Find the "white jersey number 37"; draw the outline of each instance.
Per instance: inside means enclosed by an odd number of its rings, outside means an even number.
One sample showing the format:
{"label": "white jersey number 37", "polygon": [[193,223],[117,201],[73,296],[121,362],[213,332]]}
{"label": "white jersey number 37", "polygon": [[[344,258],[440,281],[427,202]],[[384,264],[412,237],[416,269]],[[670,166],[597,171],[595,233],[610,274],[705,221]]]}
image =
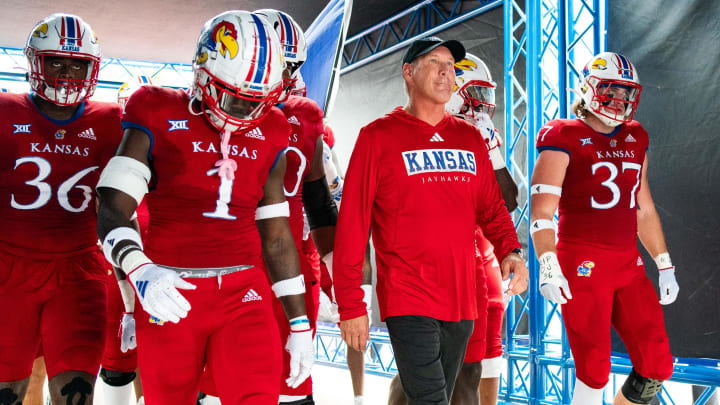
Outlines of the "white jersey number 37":
{"label": "white jersey number 37", "polygon": [[[598,168],[603,167],[607,168],[609,171],[609,177],[600,184],[607,188],[612,192],[612,196],[611,200],[605,203],[598,202],[595,197],[591,196],[591,207],[597,209],[610,209],[617,205],[621,197],[621,192],[619,187],[614,181],[618,174],[618,169],[616,165],[610,162],[601,161],[596,163],[591,166],[592,174],[595,175]],[[640,174],[642,167],[640,164],[632,162],[621,162],[621,169],[624,173],[627,170],[632,170],[636,171],[636,181],[634,186],[631,191],[630,208],[635,208],[636,204],[635,193],[639,185],[640,179]]]}

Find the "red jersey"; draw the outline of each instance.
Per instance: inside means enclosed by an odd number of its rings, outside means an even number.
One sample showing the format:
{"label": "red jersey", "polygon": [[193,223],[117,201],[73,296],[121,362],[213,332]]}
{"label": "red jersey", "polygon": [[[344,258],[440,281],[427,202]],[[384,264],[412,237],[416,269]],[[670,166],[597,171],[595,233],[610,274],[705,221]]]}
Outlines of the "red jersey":
{"label": "red jersey", "polygon": [[145,198],[150,219],[145,242],[145,251],[149,258],[159,264],[178,267],[201,268],[240,265],[262,265],[263,261],[259,234],[256,227],[255,212],[263,194],[263,186],[280,153],[287,147],[290,130],[287,120],[279,109],[275,108],[255,127],[232,135],[229,144],[229,157],[237,163],[234,180],[220,179],[214,163],[223,157],[220,152],[220,134],[203,115],[193,115],[188,111],[189,96],[183,91],[144,85],[132,95],[126,106],[122,124],[124,128],[137,128],[147,133],[151,138],[150,162],[154,178],[154,187]]}
{"label": "red jersey", "polygon": [[115,152],[122,135],[120,124],[121,108],[118,104],[90,101],[81,103],[73,117],[65,121],[59,121],[43,116],[28,94],[0,93],[0,134],[3,146],[0,151],[0,230],[0,250],[17,255],[45,259],[70,256],[97,248],[95,193],[94,189],[103,168]]}
{"label": "red jersey", "polygon": [[493,242],[499,257],[504,257],[514,249],[520,247],[509,215],[504,205],[488,156],[487,148],[478,130],[469,124],[448,114],[434,127],[406,113],[400,106],[391,113],[369,124],[361,130],[350,160],[336,234],[333,266],[336,296],[342,319],[350,319],[365,314],[361,284],[363,259],[370,226],[372,228],[377,264],[377,290],[381,316],[420,315],[447,321],[474,320],[477,316],[476,296],[475,227],[480,225],[488,239]]}
{"label": "red jersey", "polygon": [[648,135],[641,125],[635,121],[620,126],[610,135],[598,133],[579,119],[571,120],[556,120],[549,122],[540,130],[537,141],[537,150],[557,150],[567,153],[570,158],[562,188],[562,193],[559,203],[559,215],[558,238],[563,241],[616,249],[625,249],[629,246],[635,246],[637,241],[637,204],[636,197],[640,186],[642,167],[648,145]]}
{"label": "red jersey", "polygon": [[[323,113],[319,106],[311,99],[291,95],[281,106],[283,112],[287,118],[292,130],[286,155],[287,164],[285,178],[285,193],[290,206],[290,213],[289,224],[296,246],[299,255],[303,255],[303,207],[302,198],[303,182],[310,169],[310,165],[314,155],[317,139],[323,135]],[[307,266],[303,266],[303,272],[308,276],[313,276],[315,281],[319,281],[319,274],[313,274],[312,269]]]}

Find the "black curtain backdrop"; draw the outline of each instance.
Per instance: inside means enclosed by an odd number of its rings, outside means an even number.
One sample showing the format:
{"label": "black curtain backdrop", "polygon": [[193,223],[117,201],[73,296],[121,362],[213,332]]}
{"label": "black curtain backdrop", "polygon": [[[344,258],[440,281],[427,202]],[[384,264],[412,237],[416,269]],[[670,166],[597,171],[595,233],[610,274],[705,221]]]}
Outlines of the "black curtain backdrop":
{"label": "black curtain backdrop", "polygon": [[[648,176],[655,203],[660,216],[680,287],[680,293],[676,302],[663,308],[666,326],[673,355],[680,357],[700,357],[720,359],[720,273],[717,265],[720,254],[720,214],[717,209],[720,198],[720,82],[720,2],[697,0],[674,1],[670,0],[635,0],[631,1],[608,1],[607,50],[624,54],[635,64],[643,89],[635,119],[645,127],[650,136]],[[658,276],[654,263],[642,247],[648,276],[656,284]],[[616,335],[612,349],[625,352],[624,347]]]}

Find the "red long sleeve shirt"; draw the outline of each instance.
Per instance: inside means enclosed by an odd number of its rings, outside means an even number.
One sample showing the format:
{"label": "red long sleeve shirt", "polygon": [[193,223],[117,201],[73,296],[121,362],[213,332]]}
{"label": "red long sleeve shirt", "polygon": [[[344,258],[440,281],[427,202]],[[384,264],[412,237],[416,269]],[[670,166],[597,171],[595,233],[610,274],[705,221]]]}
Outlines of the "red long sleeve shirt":
{"label": "red long sleeve shirt", "polygon": [[335,241],[333,271],[336,297],[342,321],[366,314],[361,285],[363,258],[369,231],[372,227],[377,263],[377,291],[381,316],[420,315],[447,321],[472,320],[477,318],[475,259],[475,228],[478,224],[495,247],[498,258],[502,259],[514,249],[520,247],[511,219],[505,207],[488,156],[487,148],[479,131],[471,125],[448,114],[435,127],[406,113],[401,106],[391,113],[369,124],[361,130],[351,157],[343,191],[343,203],[339,216]]}

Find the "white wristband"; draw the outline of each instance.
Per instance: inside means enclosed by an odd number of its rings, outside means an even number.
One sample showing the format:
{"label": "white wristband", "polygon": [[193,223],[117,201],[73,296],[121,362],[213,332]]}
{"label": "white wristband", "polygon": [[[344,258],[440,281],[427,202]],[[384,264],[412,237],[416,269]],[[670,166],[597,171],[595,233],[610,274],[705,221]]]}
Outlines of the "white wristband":
{"label": "white wristband", "polygon": [[532,236],[535,232],[546,229],[550,229],[555,230],[555,224],[552,220],[544,219],[537,219],[531,223],[530,229],[530,233]]}
{"label": "white wristband", "polygon": [[272,289],[278,298],[289,295],[305,294],[306,290],[304,279],[303,275],[299,275],[292,278],[281,280],[272,284]]}
{"label": "white wristband", "polygon": [[363,301],[366,305],[366,309],[369,311],[371,310],[372,300],[372,289],[373,291],[372,285],[368,284],[361,285],[361,287],[364,293],[363,300]]}
{"label": "white wristband", "polygon": [[112,256],[112,250],[120,241],[126,240],[134,242],[141,248],[143,246],[141,238],[139,234],[135,229],[128,227],[118,227],[111,230],[105,237],[103,243],[103,252],[107,261],[114,265],[116,267],[121,267],[120,264],[116,263]]}
{"label": "white wristband", "polygon": [[289,209],[289,205],[287,201],[281,203],[271,204],[259,207],[256,210],[255,220],[260,220],[277,217],[289,217],[290,214]]}
{"label": "white wristband", "polygon": [[557,186],[542,184],[532,184],[531,187],[531,195],[540,194],[553,194],[558,196],[562,196],[561,195],[562,188]]}
{"label": "white wristband", "polygon": [[289,320],[290,331],[297,332],[306,331],[311,329],[310,324],[309,318],[303,315],[303,316],[296,317]]}
{"label": "white wristband", "polygon": [[672,267],[672,263],[668,252],[665,252],[658,255],[654,258],[654,260],[658,269],[659,270],[660,270]]}

